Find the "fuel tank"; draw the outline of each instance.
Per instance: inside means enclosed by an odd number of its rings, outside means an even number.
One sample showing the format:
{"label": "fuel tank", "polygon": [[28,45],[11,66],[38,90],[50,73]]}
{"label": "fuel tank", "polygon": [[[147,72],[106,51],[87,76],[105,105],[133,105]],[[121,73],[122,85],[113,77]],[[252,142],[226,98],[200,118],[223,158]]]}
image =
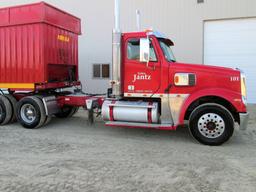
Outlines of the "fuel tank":
{"label": "fuel tank", "polygon": [[159,110],[158,103],[154,102],[146,102],[138,101],[140,102],[120,101],[115,101],[108,100],[103,103],[102,110],[102,114],[104,121],[110,121],[129,122],[148,123],[153,124],[157,124],[159,121]]}

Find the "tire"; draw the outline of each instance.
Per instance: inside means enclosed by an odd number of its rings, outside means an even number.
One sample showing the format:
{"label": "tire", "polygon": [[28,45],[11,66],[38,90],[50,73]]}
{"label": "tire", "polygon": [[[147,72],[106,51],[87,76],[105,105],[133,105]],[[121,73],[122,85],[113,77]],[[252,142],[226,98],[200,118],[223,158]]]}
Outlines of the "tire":
{"label": "tire", "polygon": [[10,122],[11,123],[15,122],[17,120],[16,115],[16,109],[15,111],[17,103],[17,102],[16,98],[12,95],[5,95],[6,98],[10,101],[12,108],[12,116]]}
{"label": "tire", "polygon": [[232,114],[224,107],[220,105],[212,103],[208,103],[200,106],[193,111],[190,117],[189,122],[189,128],[192,135],[197,141],[203,144],[212,146],[216,146],[221,145],[226,142],[232,137],[234,130],[234,120]]}
{"label": "tire", "polygon": [[[52,120],[52,116],[47,115],[49,116],[46,115],[45,121],[40,127],[48,125],[51,121]],[[43,101],[43,97],[39,95],[35,95],[35,98],[36,96],[39,100]],[[44,107],[44,109],[45,109],[45,108]],[[45,113],[46,113],[46,112],[45,111]]]}
{"label": "tire", "polygon": [[47,116],[45,121],[43,125],[44,125],[44,126],[49,124],[52,119],[52,116]]}
{"label": "tire", "polygon": [[58,118],[68,118],[73,116],[79,109],[79,107],[72,107],[68,106],[63,108],[60,110],[62,111],[54,115]]}
{"label": "tire", "polygon": [[11,103],[5,96],[1,95],[0,96],[0,125],[5,125],[7,124],[11,121],[12,117],[13,111]]}
{"label": "tire", "polygon": [[35,96],[29,96],[31,97],[26,97],[22,99],[18,102],[16,110],[17,116],[17,118],[20,123],[24,128],[33,129],[41,127],[46,121],[46,114],[44,106],[42,100]]}

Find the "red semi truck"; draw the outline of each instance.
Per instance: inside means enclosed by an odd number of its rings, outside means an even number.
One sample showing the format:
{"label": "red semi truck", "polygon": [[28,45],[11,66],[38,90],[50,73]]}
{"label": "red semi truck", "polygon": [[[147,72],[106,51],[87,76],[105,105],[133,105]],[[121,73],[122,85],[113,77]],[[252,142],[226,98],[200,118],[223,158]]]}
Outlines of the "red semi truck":
{"label": "red semi truck", "polygon": [[[107,126],[112,126],[136,128],[148,128],[166,130],[175,130],[180,126],[187,125],[193,137],[201,143],[209,145],[220,145],[227,141],[232,135],[235,127],[235,123],[239,123],[241,130],[246,129],[249,115],[246,108],[246,86],[244,73],[238,69],[193,64],[177,63],[171,48],[174,45],[172,41],[161,33],[151,30],[141,32],[121,33],[119,21],[119,0],[115,0],[115,27],[113,31],[113,61],[111,86],[106,96],[101,96],[84,94],[81,90],[81,84],[78,79],[78,36],[81,30],[79,19],[44,2],[33,4],[0,9],[1,20],[0,25],[0,87],[2,95],[0,97],[0,126],[13,122],[16,118],[24,128],[38,128],[49,122],[52,116],[63,118],[72,116],[81,106],[90,112],[89,119],[93,119],[93,112],[100,113]],[[68,88],[73,88],[71,92]]]}

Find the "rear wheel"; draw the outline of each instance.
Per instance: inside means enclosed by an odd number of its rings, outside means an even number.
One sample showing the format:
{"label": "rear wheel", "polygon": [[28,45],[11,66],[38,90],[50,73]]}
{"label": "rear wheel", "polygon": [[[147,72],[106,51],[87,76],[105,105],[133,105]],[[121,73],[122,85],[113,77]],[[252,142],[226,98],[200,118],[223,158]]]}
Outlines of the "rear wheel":
{"label": "rear wheel", "polygon": [[5,95],[6,98],[10,101],[12,108],[12,116],[10,122],[11,123],[15,122],[16,120],[16,109],[15,111],[17,103],[17,102],[16,98],[12,95]]}
{"label": "rear wheel", "polygon": [[227,109],[220,105],[214,104],[208,103],[210,104],[205,104],[200,106],[193,111],[190,117],[189,124],[190,131],[194,138],[201,143],[207,145],[214,145],[212,146],[220,145],[228,141],[233,134],[234,130],[234,120],[232,115]]}
{"label": "rear wheel", "polygon": [[37,97],[33,96],[29,97],[26,97],[20,100],[17,105],[17,118],[23,127],[31,129],[38,128],[42,126],[46,121],[46,114],[44,106],[42,100]]}
{"label": "rear wheel", "polygon": [[60,112],[54,115],[58,118],[65,118],[72,117],[79,109],[79,107],[75,107],[67,106],[63,108],[62,108]]}
{"label": "rear wheel", "polygon": [[11,103],[5,96],[1,95],[0,96],[0,125],[5,125],[9,123],[11,121],[13,112],[12,108]]}

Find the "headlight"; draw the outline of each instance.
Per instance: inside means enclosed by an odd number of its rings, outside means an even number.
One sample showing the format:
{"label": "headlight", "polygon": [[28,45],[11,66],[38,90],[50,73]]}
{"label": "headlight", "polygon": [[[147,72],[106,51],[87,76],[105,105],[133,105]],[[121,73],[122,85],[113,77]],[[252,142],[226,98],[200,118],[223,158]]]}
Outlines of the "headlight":
{"label": "headlight", "polygon": [[246,105],[247,101],[247,96],[246,81],[246,77],[244,73],[242,71],[241,73],[241,93],[243,101]]}

